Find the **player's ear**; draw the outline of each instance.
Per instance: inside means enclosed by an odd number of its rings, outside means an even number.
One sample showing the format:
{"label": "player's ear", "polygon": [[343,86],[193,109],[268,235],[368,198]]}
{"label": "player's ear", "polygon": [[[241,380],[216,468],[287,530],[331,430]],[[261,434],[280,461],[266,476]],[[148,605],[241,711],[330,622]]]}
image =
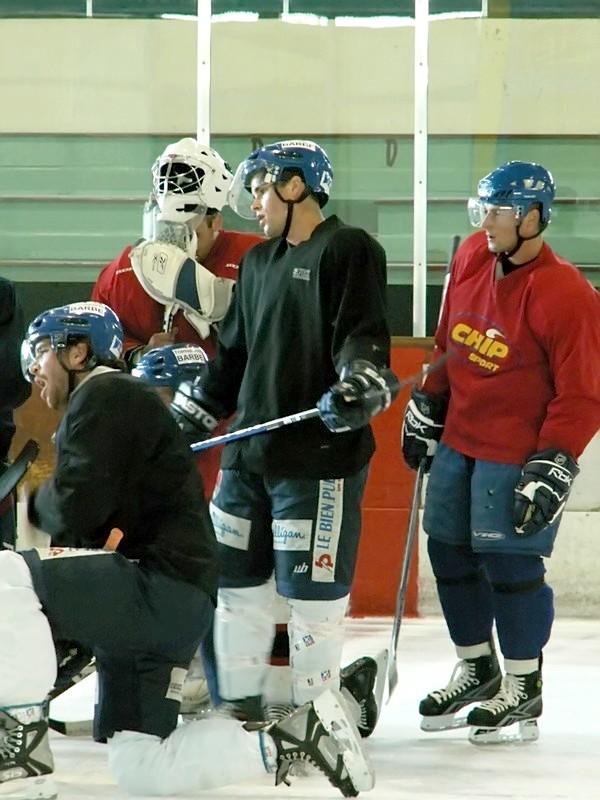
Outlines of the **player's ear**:
{"label": "player's ear", "polygon": [[79,369],[83,368],[89,357],[90,353],[90,347],[88,342],[84,341],[80,341],[70,347],[68,351],[68,356],[69,367],[75,369]]}

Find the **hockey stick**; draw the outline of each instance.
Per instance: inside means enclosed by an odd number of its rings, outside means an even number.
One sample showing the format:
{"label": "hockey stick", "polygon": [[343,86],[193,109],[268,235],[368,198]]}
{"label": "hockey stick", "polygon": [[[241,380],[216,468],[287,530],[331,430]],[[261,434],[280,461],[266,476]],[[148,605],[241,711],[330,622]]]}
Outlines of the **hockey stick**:
{"label": "hockey stick", "polygon": [[[84,736],[91,735],[93,726],[93,721],[88,719],[78,720],[60,720],[50,717],[48,723],[50,728],[63,735],[68,736]],[[63,684],[54,688],[50,693],[48,697],[49,701],[53,700],[62,695],[85,678],[96,672],[95,662],[93,659],[85,664],[75,673],[67,677]]]}
{"label": "hockey stick", "polygon": [[[278,418],[267,422],[258,424],[199,442],[189,445],[194,453],[200,452],[218,445],[227,444],[237,440],[268,432],[289,425],[315,418],[320,416],[319,408],[313,408]],[[398,382],[396,393],[407,386],[415,384],[421,381],[426,375],[442,366],[448,356],[445,354],[430,367],[420,371]],[[380,393],[376,390],[372,390],[371,397]]]}
{"label": "hockey stick", "polygon": [[35,440],[29,439],[25,444],[22,449],[12,462],[0,476],[0,502],[4,501],[16,488],[18,484],[37,457],[39,453],[39,445]]}
{"label": "hockey stick", "polygon": [[[422,460],[417,471],[412,498],[400,580],[397,592],[395,612],[392,628],[388,669],[388,702],[398,682],[397,657],[397,651],[398,641],[408,586],[409,571],[410,563],[418,532],[418,514],[421,497],[423,480],[425,472],[425,465]],[[453,261],[461,240],[459,235],[454,235],[452,239],[447,264],[443,281],[442,292],[438,317],[438,326],[441,321],[444,309],[450,279]],[[425,373],[428,374],[433,371],[447,359],[449,354],[447,350]]]}
{"label": "hockey stick", "polygon": [[419,509],[420,504],[423,480],[425,472],[425,465],[423,461],[419,465],[416,475],[411,504],[407,534],[399,584],[398,588],[389,650],[388,675],[388,703],[398,682],[397,657],[398,640],[405,604],[408,586],[410,564],[415,542],[417,538]]}

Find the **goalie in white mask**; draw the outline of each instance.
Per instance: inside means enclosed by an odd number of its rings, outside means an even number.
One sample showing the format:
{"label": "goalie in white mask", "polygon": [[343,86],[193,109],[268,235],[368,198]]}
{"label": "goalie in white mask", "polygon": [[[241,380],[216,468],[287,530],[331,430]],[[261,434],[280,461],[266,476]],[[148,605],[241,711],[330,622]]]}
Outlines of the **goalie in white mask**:
{"label": "goalie in white mask", "polygon": [[[146,237],[155,237],[154,228],[159,228],[159,235],[168,236],[168,223],[184,225],[189,232],[188,246],[195,247],[194,261],[199,265],[187,263],[187,256],[175,249],[169,266],[173,266],[190,279],[188,285],[196,288],[196,272],[206,277],[205,270],[218,279],[213,296],[212,320],[224,313],[223,307],[230,296],[233,282],[237,280],[239,264],[244,254],[263,238],[255,234],[227,230],[223,228],[222,211],[226,205],[232,174],[223,158],[213,149],[189,137],[168,145],[152,166],[153,199],[156,203],[144,226]],[[124,330],[124,358],[130,370],[145,352],[156,347],[185,342],[200,345],[210,358],[214,357],[216,346],[216,326],[200,314],[193,314],[186,302],[174,307],[175,300],[164,275],[160,276],[163,282],[153,288],[150,281],[141,282],[133,268],[130,256],[134,248],[130,243],[99,275],[92,293],[93,299],[107,304],[117,313]],[[211,495],[219,465],[218,452],[212,451],[204,455],[200,467],[207,497]],[[145,248],[145,259],[138,250],[138,264],[153,265],[155,255],[157,267],[161,264],[161,253],[173,252],[168,246],[157,247],[155,242],[152,248]],[[210,300],[210,287],[204,293]]]}

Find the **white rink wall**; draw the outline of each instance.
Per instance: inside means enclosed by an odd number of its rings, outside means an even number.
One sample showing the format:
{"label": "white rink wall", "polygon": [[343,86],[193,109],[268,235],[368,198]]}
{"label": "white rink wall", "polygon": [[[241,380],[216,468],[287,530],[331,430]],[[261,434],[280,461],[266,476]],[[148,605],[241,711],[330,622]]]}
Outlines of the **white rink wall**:
{"label": "white rink wall", "polygon": [[[547,580],[554,590],[557,616],[600,618],[600,434],[597,434],[579,460],[581,471],[575,482],[563,517],[552,557],[546,560]],[[426,548],[426,536],[421,529],[419,543],[419,614],[424,615],[441,613]]]}

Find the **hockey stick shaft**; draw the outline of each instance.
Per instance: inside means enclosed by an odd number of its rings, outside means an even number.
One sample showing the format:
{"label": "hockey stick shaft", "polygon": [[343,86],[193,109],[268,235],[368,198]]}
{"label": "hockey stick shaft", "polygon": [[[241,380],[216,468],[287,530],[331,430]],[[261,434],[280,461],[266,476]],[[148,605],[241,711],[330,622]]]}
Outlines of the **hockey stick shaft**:
{"label": "hockey stick shaft", "polygon": [[[320,416],[319,410],[316,407],[275,419],[264,423],[261,423],[200,442],[190,445],[192,452],[197,453],[216,446],[230,443],[237,440],[268,432],[289,425],[315,418]],[[441,366],[448,356],[443,356],[429,369],[422,370],[398,382],[397,393],[406,386],[418,383],[425,375]]]}
{"label": "hockey stick shaft", "polygon": [[417,539],[419,512],[423,480],[425,472],[425,464],[423,460],[419,466],[416,474],[411,503],[407,533],[400,577],[396,600],[395,612],[390,645],[390,656],[388,668],[388,701],[391,696],[398,682],[397,662],[397,651],[399,634],[407,596],[410,567],[415,543]]}
{"label": "hockey stick shaft", "polygon": [[0,503],[16,489],[17,485],[39,454],[39,445],[35,440],[31,439],[25,443],[22,449],[12,462],[0,476]]}

